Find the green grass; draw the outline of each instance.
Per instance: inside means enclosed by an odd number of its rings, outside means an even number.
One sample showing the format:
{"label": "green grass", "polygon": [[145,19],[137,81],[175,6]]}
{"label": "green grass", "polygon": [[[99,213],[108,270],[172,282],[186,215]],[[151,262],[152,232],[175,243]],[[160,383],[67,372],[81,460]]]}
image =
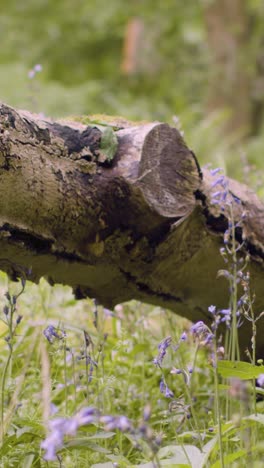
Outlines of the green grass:
{"label": "green grass", "polygon": [[[198,350],[193,338],[189,334],[186,341],[180,341],[179,349],[172,349],[179,341],[183,331],[189,332],[190,323],[164,310],[135,302],[117,306],[113,315],[106,311],[101,306],[97,307],[98,319],[95,327],[95,304],[90,300],[76,301],[69,288],[58,286],[51,288],[43,279],[39,285],[28,284],[19,299],[14,317],[20,314],[24,317],[16,330],[11,361],[8,369],[2,402],[4,406],[4,435],[0,453],[0,467],[84,467],[169,466],[220,467],[219,457],[218,430],[214,396],[214,369],[210,361],[210,352],[204,347]],[[253,418],[252,385],[249,380],[235,395],[234,384],[228,379],[219,384],[220,423],[224,450],[225,466],[260,466],[263,455],[263,402],[257,404],[257,416]],[[92,424],[80,426],[76,434],[66,436],[57,461],[44,461],[40,444],[45,439],[49,419],[73,417],[84,407],[94,407],[99,409],[102,415],[126,415],[136,431],[104,430],[105,426],[99,419]],[[172,336],[172,344],[169,348],[160,368],[152,363],[158,353],[157,346],[166,336]],[[2,309],[7,302],[5,294],[8,289],[11,295],[17,294],[20,284],[10,284],[2,273],[0,287]],[[3,324],[1,321],[1,367],[4,368],[9,351]],[[60,338],[55,338],[51,344],[42,333],[48,325],[54,325]],[[162,374],[174,398],[166,398],[159,388]],[[220,372],[236,377],[235,372],[221,364]],[[149,420],[143,422],[143,412],[149,410],[149,404],[151,408]],[[170,374],[172,368],[184,370],[181,374]],[[95,362],[91,380],[89,379],[91,362]]]}

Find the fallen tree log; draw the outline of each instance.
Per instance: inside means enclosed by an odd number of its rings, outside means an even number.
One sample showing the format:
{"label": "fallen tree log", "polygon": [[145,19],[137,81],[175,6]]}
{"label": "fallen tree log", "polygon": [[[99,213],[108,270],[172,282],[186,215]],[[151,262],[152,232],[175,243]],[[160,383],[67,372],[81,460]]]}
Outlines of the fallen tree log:
{"label": "fallen tree log", "polygon": [[[111,162],[102,155],[102,133],[99,126],[70,121],[55,122],[24,111],[16,111],[2,103],[0,110],[0,267],[14,279],[24,274],[35,283],[44,275],[51,284],[60,283],[72,286],[77,297],[95,297],[108,308],[132,298],[166,307],[193,321],[202,320],[208,323],[211,317],[207,307],[213,304],[220,308],[228,307],[229,295],[228,284],[223,277],[217,278],[217,272],[225,267],[220,251],[229,221],[220,206],[214,203],[214,179],[209,170],[200,168],[193,152],[188,149],[178,130],[162,123],[148,123],[137,125],[118,120],[113,123],[118,143],[117,153]],[[264,283],[264,206],[249,188],[229,178],[226,198],[241,202],[233,204],[234,223],[239,223],[234,232],[239,242],[244,241],[241,253],[250,253],[251,290],[257,295],[253,306],[257,314],[264,309],[263,287]],[[250,346],[251,324],[245,321],[240,331],[242,347]],[[263,325],[259,320],[258,355],[264,350]]]}

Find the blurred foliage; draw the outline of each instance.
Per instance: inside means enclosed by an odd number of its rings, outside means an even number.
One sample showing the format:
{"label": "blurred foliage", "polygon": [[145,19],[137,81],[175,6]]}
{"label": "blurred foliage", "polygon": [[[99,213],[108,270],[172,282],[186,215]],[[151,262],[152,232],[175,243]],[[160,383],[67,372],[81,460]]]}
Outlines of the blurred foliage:
{"label": "blurred foliage", "polygon": [[[14,0],[7,5],[2,1],[5,10],[0,19],[0,28],[2,32],[2,45],[0,54],[2,90],[2,98],[16,105],[18,97],[14,89],[17,79],[21,81],[21,96],[26,88],[27,69],[40,62],[43,67],[40,94],[52,97],[47,100],[43,99],[42,111],[56,115],[67,114],[70,110],[79,113],[101,112],[113,114],[121,111],[129,117],[139,118],[164,119],[174,113],[192,104],[198,104],[205,91],[205,83],[203,73],[206,61],[206,46],[199,2],[190,3],[179,0],[167,0],[163,2],[152,0],[129,2],[124,6],[123,0],[106,1],[102,0],[93,1],[79,0],[57,0],[56,2],[44,0],[27,0],[21,3]],[[142,54],[139,68],[130,76],[122,75],[121,66],[126,25],[134,17],[142,18],[144,25],[144,41],[148,45],[138,52]],[[24,68],[16,71],[12,69],[5,73],[10,64],[22,64]],[[52,103],[58,92],[57,108]],[[69,110],[68,94],[73,104]]]}
{"label": "blurred foliage", "polygon": [[[199,0],[195,2],[185,2],[181,0],[137,0],[125,3],[121,0],[74,0],[55,0],[26,0],[22,2],[11,0],[7,3],[0,0],[1,13],[0,18],[1,41],[0,60],[0,74],[1,100],[16,107],[24,108],[56,117],[60,116],[101,113],[122,115],[129,119],[172,121],[174,115],[179,116],[189,145],[194,149],[202,163],[210,161],[227,169],[231,174],[253,184],[259,177],[252,175],[252,168],[260,166],[264,147],[263,137],[257,135],[239,148],[237,135],[224,139],[222,131],[226,113],[208,115],[206,106],[210,72],[210,56],[204,19],[204,10],[212,0]],[[249,67],[254,67],[250,60],[256,57],[256,52],[263,40],[263,25],[264,11],[263,2],[259,0],[247,0],[245,4],[251,23],[251,38],[247,62]],[[124,73],[125,47],[128,26],[135,19],[142,23],[142,37],[136,48],[136,62],[130,73]],[[31,80],[28,75],[30,69],[39,63],[44,70]]]}

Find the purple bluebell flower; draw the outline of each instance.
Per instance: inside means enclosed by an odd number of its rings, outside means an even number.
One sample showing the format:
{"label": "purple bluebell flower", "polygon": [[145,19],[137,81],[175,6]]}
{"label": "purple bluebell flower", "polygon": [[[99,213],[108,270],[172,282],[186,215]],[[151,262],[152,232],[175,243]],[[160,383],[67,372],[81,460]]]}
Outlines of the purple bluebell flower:
{"label": "purple bluebell flower", "polygon": [[213,340],[214,338],[214,334],[210,333],[208,333],[205,338],[204,343],[206,345],[210,344]]}
{"label": "purple bluebell flower", "polygon": [[164,382],[163,377],[160,382],[160,387],[159,385],[160,391],[163,395],[165,392],[166,386]]}
{"label": "purple bluebell flower", "polygon": [[235,195],[232,193],[233,200],[236,202],[234,203],[241,204],[241,202],[240,198],[239,198]]}
{"label": "purple bluebell flower", "polygon": [[173,392],[169,389],[168,385],[165,383],[163,377],[160,382],[160,392],[167,398],[173,398],[174,396]]}
{"label": "purple bluebell flower", "polygon": [[17,319],[16,320],[16,321],[17,326],[21,321],[23,318],[23,316],[22,315],[18,315]]}
{"label": "purple bluebell flower", "polygon": [[33,79],[35,76],[35,71],[33,70],[29,70],[28,74],[28,78],[31,79]]}
{"label": "purple bluebell flower", "polygon": [[263,373],[261,374],[260,374],[257,380],[257,382],[260,387],[264,387],[264,373]]}
{"label": "purple bluebell flower", "polygon": [[117,418],[117,427],[120,431],[125,432],[131,430],[132,427],[131,422],[126,416],[120,416],[118,417]]}
{"label": "purple bluebell flower", "polygon": [[122,432],[130,432],[133,430],[133,426],[130,420],[125,416],[116,416],[106,415],[100,417],[100,422],[104,424],[104,429],[107,431],[111,431],[115,429],[119,429]]}
{"label": "purple bluebell flower", "polygon": [[151,413],[151,408],[150,404],[148,404],[144,407],[143,414],[143,419],[144,421],[148,421],[150,419]]}
{"label": "purple bluebell flower", "polygon": [[[212,204],[218,205],[220,206],[222,210],[224,210],[227,196],[228,194],[228,181],[225,176],[226,175],[220,175],[212,182],[211,187],[213,188],[218,186],[221,188],[215,192],[211,195],[211,198]],[[216,171],[210,173],[214,176],[215,174],[220,171],[214,170]]]}
{"label": "purple bluebell flower", "polygon": [[42,70],[42,65],[40,64],[36,64],[34,67],[35,72],[41,72]]}
{"label": "purple bluebell flower", "polygon": [[53,415],[57,413],[58,412],[58,408],[55,404],[51,402],[50,405],[50,414]]}
{"label": "purple bluebell flower", "polygon": [[214,315],[216,311],[216,306],[212,305],[208,307],[208,311],[212,314]]}
{"label": "purple bluebell flower", "polygon": [[159,367],[163,364],[162,363],[167,351],[167,349],[171,344],[172,340],[171,336],[169,336],[167,337],[159,343],[158,347],[159,353],[157,357],[153,359],[153,363],[157,366]]}
{"label": "purple bluebell flower", "polygon": [[53,343],[55,338],[57,339],[61,339],[66,336],[65,332],[61,332],[59,335],[58,333],[53,325],[49,325],[43,332],[44,335],[49,342],[50,343],[52,344]]}
{"label": "purple bluebell flower", "polygon": [[182,372],[182,370],[177,368],[173,367],[170,372],[172,374],[181,374]]}
{"label": "purple bluebell flower", "polygon": [[165,393],[165,397],[168,398],[172,398],[174,397],[174,393],[170,390],[168,386],[166,386]]}
{"label": "purple bluebell flower", "polygon": [[47,461],[53,461],[57,460],[57,456],[56,453],[63,445],[63,437],[64,435],[62,431],[58,430],[53,430],[49,436],[41,443],[41,448],[46,452],[43,458]]}
{"label": "purple bluebell flower", "polygon": [[163,350],[165,351],[170,345],[172,340],[171,336],[169,336],[167,337],[159,343],[158,347],[159,351],[163,351]]}
{"label": "purple bluebell flower", "polygon": [[221,168],[214,168],[216,169],[211,169],[210,172],[211,175],[214,176],[222,170]]}
{"label": "purple bluebell flower", "polygon": [[190,330],[192,334],[193,334],[195,339],[198,339],[201,344],[205,345],[210,344],[214,336],[211,332],[209,328],[205,325],[203,321],[199,321],[193,325]]}
{"label": "purple bluebell flower", "polygon": [[212,189],[213,188],[218,185],[223,186],[223,185],[225,181],[225,176],[223,175],[221,175],[213,181],[211,185]]}
{"label": "purple bluebell flower", "polygon": [[196,337],[200,338],[203,335],[208,332],[208,328],[207,327],[204,323],[203,321],[199,321],[192,325],[190,329],[190,330],[192,334]]}
{"label": "purple bluebell flower", "polygon": [[78,428],[84,425],[89,424],[96,421],[98,416],[98,411],[91,407],[82,409],[81,411],[71,418],[62,418],[62,417],[51,420],[49,424],[50,432],[48,436],[41,444],[41,448],[45,450],[46,452],[43,458],[48,461],[53,461],[58,459],[56,453],[63,445],[64,436],[68,435],[72,436],[76,435]]}
{"label": "purple bluebell flower", "polygon": [[186,341],[187,339],[187,333],[185,332],[183,332],[180,338],[180,341]]}

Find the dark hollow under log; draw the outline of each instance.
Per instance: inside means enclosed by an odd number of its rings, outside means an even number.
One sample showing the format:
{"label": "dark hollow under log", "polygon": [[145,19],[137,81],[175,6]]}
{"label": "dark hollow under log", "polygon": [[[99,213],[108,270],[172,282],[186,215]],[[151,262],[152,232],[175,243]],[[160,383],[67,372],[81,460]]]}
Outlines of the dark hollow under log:
{"label": "dark hollow under log", "polygon": [[[113,161],[100,162],[101,127],[69,121],[56,122],[2,105],[0,111],[0,267],[13,278],[23,275],[36,282],[43,276],[51,283],[70,284],[78,297],[94,297],[108,307],[133,298],[165,307],[193,321],[199,320],[210,321],[208,306],[213,304],[220,308],[227,308],[229,299],[228,283],[224,277],[217,278],[218,271],[225,268],[220,251],[227,226],[227,217],[219,205],[213,204],[212,194],[218,189],[212,186],[214,179],[210,172],[200,168],[195,156],[187,147],[177,129],[161,123],[134,124],[120,120],[112,122],[119,144]],[[244,221],[236,230],[237,239],[244,242],[243,255],[250,253],[251,290],[256,296],[254,307],[256,314],[264,310],[263,288],[264,284],[264,206],[249,188],[228,178],[229,189],[227,200],[241,201],[232,204],[235,222]],[[251,324],[245,321],[239,331],[242,349],[250,345]],[[260,319],[258,326],[258,356],[264,351],[263,323]]]}

